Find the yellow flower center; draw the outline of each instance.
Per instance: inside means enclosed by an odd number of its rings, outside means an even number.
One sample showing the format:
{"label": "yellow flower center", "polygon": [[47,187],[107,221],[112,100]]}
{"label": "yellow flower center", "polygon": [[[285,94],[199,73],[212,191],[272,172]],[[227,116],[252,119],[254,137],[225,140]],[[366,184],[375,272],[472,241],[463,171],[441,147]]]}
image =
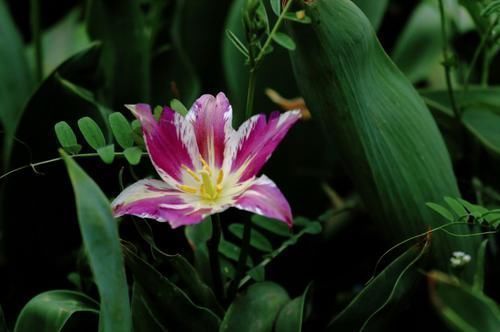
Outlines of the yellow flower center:
{"label": "yellow flower center", "polygon": [[206,161],[205,161],[200,154],[199,158],[202,164],[202,169],[195,172],[188,167],[182,164],[182,168],[199,184],[199,188],[194,186],[186,185],[177,185],[178,189],[186,193],[195,194],[199,195],[201,199],[209,201],[215,201],[219,196],[222,190],[222,184],[224,177],[224,173],[222,169],[219,170],[216,178],[213,177],[214,173]]}

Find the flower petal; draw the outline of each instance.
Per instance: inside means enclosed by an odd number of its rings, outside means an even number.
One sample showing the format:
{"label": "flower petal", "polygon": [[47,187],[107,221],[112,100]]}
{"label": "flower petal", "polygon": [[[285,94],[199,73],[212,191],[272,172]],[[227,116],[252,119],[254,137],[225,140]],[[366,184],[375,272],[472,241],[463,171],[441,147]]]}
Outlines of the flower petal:
{"label": "flower petal", "polygon": [[193,159],[199,155],[196,144],[194,132],[191,124],[185,120],[183,116],[168,108],[164,109],[160,120],[158,123],[152,115],[150,106],[145,104],[138,104],[136,105],[126,105],[133,113],[142,124],[144,138],[151,160],[157,171],[163,180],[171,184],[182,180],[182,165],[193,169]]}
{"label": "flower petal", "polygon": [[251,186],[239,197],[235,200],[235,207],[284,222],[291,226],[293,220],[290,206],[282,193],[277,187],[275,183],[266,176],[264,175],[255,180]]}
{"label": "flower petal", "polygon": [[184,225],[194,224],[202,221],[205,216],[211,213],[211,209],[206,208],[202,209],[197,209],[190,204],[186,203],[182,197],[182,193],[174,189],[166,183],[158,180],[146,179],[137,182],[126,188],[112,203],[113,213],[115,217],[126,215],[132,215],[144,218],[150,218],[162,222],[166,221],[174,228]]}
{"label": "flower petal", "polygon": [[226,154],[226,158],[231,161],[231,172],[241,172],[240,181],[244,181],[253,177],[258,173],[265,163],[270,157],[277,146],[282,140],[291,127],[301,116],[300,110],[295,110],[283,113],[273,112],[267,122],[265,115],[261,114],[253,116],[240,126],[237,132],[234,133],[227,145]]}
{"label": "flower petal", "polygon": [[198,148],[201,155],[211,167],[221,168],[223,163],[224,155],[225,143],[231,132],[233,132],[232,125],[232,108],[226,96],[221,92],[216,97],[206,94],[197,99],[186,116],[187,120],[192,123],[195,132]]}

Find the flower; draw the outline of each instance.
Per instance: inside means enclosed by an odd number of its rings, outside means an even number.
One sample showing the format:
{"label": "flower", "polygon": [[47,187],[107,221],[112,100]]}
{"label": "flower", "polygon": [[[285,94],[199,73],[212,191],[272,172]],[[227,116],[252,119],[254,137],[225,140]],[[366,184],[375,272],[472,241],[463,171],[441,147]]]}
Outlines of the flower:
{"label": "flower", "polygon": [[274,182],[264,175],[255,177],[291,127],[301,116],[298,110],[283,113],[273,112],[267,120],[264,114],[255,115],[242,124],[237,131],[232,128],[232,108],[224,93],[219,93],[216,97],[209,95],[202,95],[194,104],[185,117],[165,106],[159,122],[153,117],[150,106],[145,104],[126,105],[141,123],[146,145],[151,161],[162,180],[148,179],[141,180],[125,189],[112,203],[114,216],[131,215],[169,222],[172,228],[198,223],[207,216],[234,207],[282,221],[291,226],[292,216],[289,204]]}
{"label": "flower", "polygon": [[456,251],[452,253],[452,257],[450,259],[450,263],[452,267],[457,268],[463,267],[471,261],[471,256],[461,251]]}

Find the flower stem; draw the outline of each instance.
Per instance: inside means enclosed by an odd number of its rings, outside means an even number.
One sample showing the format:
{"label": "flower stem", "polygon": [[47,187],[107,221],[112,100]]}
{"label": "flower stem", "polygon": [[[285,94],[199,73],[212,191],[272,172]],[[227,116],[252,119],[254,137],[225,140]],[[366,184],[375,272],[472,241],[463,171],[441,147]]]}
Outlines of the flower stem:
{"label": "flower stem", "polygon": [[461,115],[456,102],[452,84],[451,77],[450,64],[450,60],[448,54],[448,40],[446,32],[446,18],[444,8],[443,0],[439,0],[439,7],[441,19],[441,30],[443,46],[444,67],[445,71],[445,76],[448,93],[449,98],[452,110],[459,124],[461,120]]}
{"label": "flower stem", "polygon": [[40,7],[39,0],[30,0],[30,20],[32,36],[33,43],[34,47],[35,65],[35,70],[36,78],[37,82],[41,82],[43,78],[43,54],[41,34],[40,19]]}
{"label": "flower stem", "polygon": [[220,215],[216,214],[212,216],[212,237],[207,243],[209,251],[210,264],[211,266],[212,280],[215,294],[218,299],[222,299],[224,294],[223,285],[221,275],[219,256],[218,250],[221,237],[221,228]]}
{"label": "flower stem", "polygon": [[252,224],[251,220],[248,220],[244,225],[242,244],[240,253],[237,265],[236,270],[235,276],[229,287],[228,294],[228,300],[231,301],[235,297],[239,287],[240,281],[243,277],[245,273],[246,262],[247,262],[250,245],[251,236]]}

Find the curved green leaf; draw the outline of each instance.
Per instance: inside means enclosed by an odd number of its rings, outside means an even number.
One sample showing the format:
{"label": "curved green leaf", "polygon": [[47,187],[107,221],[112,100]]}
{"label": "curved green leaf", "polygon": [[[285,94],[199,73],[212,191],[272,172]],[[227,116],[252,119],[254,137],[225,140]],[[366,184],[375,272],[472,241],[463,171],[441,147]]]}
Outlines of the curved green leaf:
{"label": "curved green leaf", "polygon": [[[94,324],[97,329],[97,319],[99,312],[99,304],[95,301],[82,293],[66,290],[52,290],[38,295],[31,299],[23,308],[17,319],[14,332],[55,332],[64,331],[67,326],[74,320],[73,326],[83,325],[89,328]],[[83,324],[92,317],[89,323]],[[85,329],[78,329],[79,332]]]}
{"label": "curved green leaf", "polygon": [[291,50],[293,51],[296,47],[295,43],[292,38],[288,35],[284,33],[280,32],[276,32],[272,37],[275,42],[286,49]]}
{"label": "curved green leaf", "polygon": [[375,31],[378,29],[381,23],[390,0],[353,0],[354,3],[363,11],[370,21]]}
{"label": "curved green leaf", "polygon": [[4,0],[0,0],[0,76],[2,79],[0,81],[0,122],[5,132],[5,137],[3,141],[3,167],[7,167],[9,162],[14,136],[25,105],[32,91],[34,85],[34,81],[26,60],[23,43],[20,35],[12,19]]}
{"label": "curved green leaf", "polygon": [[463,121],[466,127],[474,137],[481,142],[486,149],[497,155],[500,155],[500,114],[485,108],[478,108],[473,110],[471,109],[466,110],[463,114]]}
{"label": "curved green leaf", "polygon": [[304,294],[294,299],[287,304],[282,309],[279,314],[276,322],[274,332],[301,332],[304,319],[305,311],[305,304],[309,289],[310,289],[310,284],[304,292]]}
{"label": "curved green leaf", "polygon": [[376,315],[377,311],[392,309],[397,309],[399,304],[411,296],[411,291],[415,286],[421,276],[415,263],[419,260],[427,246],[414,246],[397,258],[373,279],[369,282],[344,310],[337,315],[329,324],[327,331],[358,331],[369,320],[370,327],[377,326],[379,330],[384,330],[381,326],[385,324],[394,315]]}
{"label": "curved green leaf", "polygon": [[134,283],[132,295],[132,299],[131,303],[132,309],[132,315],[134,330],[138,332],[143,331],[147,332],[151,331],[166,332],[168,331],[167,327],[163,326],[159,319],[153,315],[153,311],[144,294],[143,295],[144,291],[141,286],[136,283]]}
{"label": "curved green leaf", "polygon": [[251,285],[243,294],[240,294],[230,306],[221,324],[220,332],[230,332],[234,331],[243,332],[271,332],[275,321],[281,308],[289,301],[289,297],[286,291],[280,285],[270,282],[262,282]]}
{"label": "curved green leaf", "polygon": [[100,312],[100,326],[105,331],[119,331],[130,332],[132,327],[127,284],[124,270],[122,253],[120,247],[116,220],[112,216],[110,204],[108,200],[94,181],[79,167],[77,163],[64,153],[62,153],[74,190],[79,224],[84,244],[95,281],[99,291],[101,307]]}
{"label": "curved green leaf", "polygon": [[55,124],[54,129],[58,140],[62,147],[68,152],[72,154],[78,153],[81,149],[81,145],[78,144],[76,136],[74,132],[67,122],[62,121]]}
{"label": "curved green leaf", "polygon": [[113,162],[115,155],[114,148],[114,144],[110,144],[110,145],[105,146],[97,149],[97,152],[102,161],[107,164],[111,164]]}
{"label": "curved green leaf", "polygon": [[439,272],[431,272],[429,276],[430,297],[435,309],[451,330],[459,332],[472,332],[476,331],[487,332],[493,332],[498,331],[500,324],[500,311],[497,304],[490,298],[480,292],[476,292],[464,284],[459,284],[454,280],[447,276]]}
{"label": "curved green leaf", "polygon": [[139,164],[142,157],[142,153],[143,153],[141,149],[137,147],[131,147],[124,150],[124,155],[127,160],[131,165],[135,165]]}
{"label": "curved green leaf", "polygon": [[280,221],[262,216],[260,215],[254,214],[251,218],[252,223],[274,234],[285,237],[289,237],[292,235],[288,226],[284,223]]}

